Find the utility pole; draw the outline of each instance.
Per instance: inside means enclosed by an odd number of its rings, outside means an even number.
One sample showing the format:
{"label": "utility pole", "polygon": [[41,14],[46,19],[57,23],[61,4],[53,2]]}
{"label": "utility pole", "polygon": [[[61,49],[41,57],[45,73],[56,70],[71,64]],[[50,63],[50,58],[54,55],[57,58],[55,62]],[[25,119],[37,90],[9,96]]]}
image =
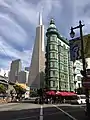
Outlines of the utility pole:
{"label": "utility pole", "polygon": [[[72,30],[80,28],[78,29],[80,29],[80,33],[81,47],[81,55],[83,66],[83,71],[82,69],[81,73],[83,77],[83,79],[84,77],[86,81],[87,80],[86,69],[86,65],[84,53],[84,49],[83,40],[82,27],[84,26],[81,22],[80,20],[79,22],[79,26],[73,27],[71,27],[71,31],[70,36],[73,38],[75,34],[76,33]],[[86,100],[86,104],[87,114],[89,117],[89,92],[88,88],[85,88]]]}

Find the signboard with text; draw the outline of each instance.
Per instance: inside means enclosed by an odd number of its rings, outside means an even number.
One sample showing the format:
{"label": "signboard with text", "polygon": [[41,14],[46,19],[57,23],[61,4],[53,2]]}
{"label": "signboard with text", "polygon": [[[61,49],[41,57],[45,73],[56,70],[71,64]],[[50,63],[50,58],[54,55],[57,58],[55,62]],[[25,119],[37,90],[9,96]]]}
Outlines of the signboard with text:
{"label": "signboard with text", "polygon": [[[81,59],[81,42],[80,37],[77,37],[77,38],[70,40],[69,39],[70,49],[70,53],[71,61],[75,61],[76,60]],[[90,57],[90,34],[87,35],[83,36],[83,38],[84,50],[85,56],[86,58]]]}

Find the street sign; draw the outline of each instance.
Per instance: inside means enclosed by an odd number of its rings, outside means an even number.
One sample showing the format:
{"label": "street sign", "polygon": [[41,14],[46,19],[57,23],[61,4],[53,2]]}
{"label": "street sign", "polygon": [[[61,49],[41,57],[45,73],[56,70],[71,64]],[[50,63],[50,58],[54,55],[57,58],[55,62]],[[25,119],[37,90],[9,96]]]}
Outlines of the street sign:
{"label": "street sign", "polygon": [[82,86],[86,88],[90,89],[90,77],[89,77],[84,78],[83,76],[82,82]]}

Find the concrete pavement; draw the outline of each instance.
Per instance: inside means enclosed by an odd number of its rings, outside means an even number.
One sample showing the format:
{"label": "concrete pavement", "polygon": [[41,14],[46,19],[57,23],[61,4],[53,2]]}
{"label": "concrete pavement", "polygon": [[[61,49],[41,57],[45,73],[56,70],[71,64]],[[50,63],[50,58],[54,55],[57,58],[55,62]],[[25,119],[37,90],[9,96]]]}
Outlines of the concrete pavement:
{"label": "concrete pavement", "polygon": [[10,105],[10,104],[5,106],[4,104],[3,108],[1,105],[0,110],[0,120],[61,120],[59,119],[64,120],[86,120],[86,118],[84,112],[84,106],[76,105],[63,104],[59,105],[50,105],[46,104],[44,105],[40,105],[28,103],[17,103],[19,104],[14,104]]}

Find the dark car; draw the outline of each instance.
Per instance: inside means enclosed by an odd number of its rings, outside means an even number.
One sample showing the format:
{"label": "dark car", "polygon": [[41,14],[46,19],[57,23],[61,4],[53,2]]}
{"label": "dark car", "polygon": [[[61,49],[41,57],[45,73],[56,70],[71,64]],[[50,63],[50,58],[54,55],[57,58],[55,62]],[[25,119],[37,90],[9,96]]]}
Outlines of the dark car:
{"label": "dark car", "polygon": [[37,98],[36,98],[34,103],[37,104],[41,104],[45,102],[43,98],[43,100],[39,97]]}

